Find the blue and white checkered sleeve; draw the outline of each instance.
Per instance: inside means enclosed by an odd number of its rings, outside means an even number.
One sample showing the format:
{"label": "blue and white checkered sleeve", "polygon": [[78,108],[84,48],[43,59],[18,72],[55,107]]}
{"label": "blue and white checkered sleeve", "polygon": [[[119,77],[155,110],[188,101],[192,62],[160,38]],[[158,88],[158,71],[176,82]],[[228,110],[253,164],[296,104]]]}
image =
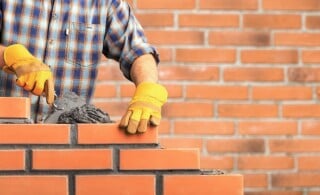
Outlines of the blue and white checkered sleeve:
{"label": "blue and white checkered sleeve", "polygon": [[151,54],[154,56],[157,63],[159,62],[158,54],[156,50],[153,46],[148,43],[143,31],[143,29],[140,24],[134,16],[130,7],[126,1],[118,0],[111,0],[108,12],[107,26],[106,27],[107,30],[104,42],[103,52],[106,57],[116,60],[120,62],[120,67],[125,77],[131,80],[130,75],[131,66],[136,58],[142,55],[147,54]]}

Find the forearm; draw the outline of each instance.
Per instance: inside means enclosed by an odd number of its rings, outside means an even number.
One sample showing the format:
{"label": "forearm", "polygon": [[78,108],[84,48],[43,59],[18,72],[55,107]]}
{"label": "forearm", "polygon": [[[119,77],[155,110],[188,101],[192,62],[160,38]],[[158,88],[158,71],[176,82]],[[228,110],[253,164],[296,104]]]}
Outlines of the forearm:
{"label": "forearm", "polygon": [[144,82],[152,82],[156,83],[158,80],[158,74],[157,65],[154,58],[151,54],[147,54],[139,57],[135,60],[132,66],[130,74],[131,77],[136,86],[141,83]]}

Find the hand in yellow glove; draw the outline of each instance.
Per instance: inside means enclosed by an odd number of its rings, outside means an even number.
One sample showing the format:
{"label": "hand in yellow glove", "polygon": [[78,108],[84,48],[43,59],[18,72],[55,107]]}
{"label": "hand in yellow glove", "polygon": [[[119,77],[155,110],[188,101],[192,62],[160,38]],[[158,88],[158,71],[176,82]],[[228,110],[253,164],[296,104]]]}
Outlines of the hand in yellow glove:
{"label": "hand in yellow glove", "polygon": [[5,49],[4,53],[4,57],[5,65],[3,68],[4,72],[15,74],[17,77],[16,84],[21,87],[22,87],[26,90],[31,92],[36,95],[40,96],[44,93],[46,97],[47,104],[52,104],[54,100],[54,90],[53,77],[50,68],[32,55],[23,45],[17,44],[13,45],[9,46]]}
{"label": "hand in yellow glove", "polygon": [[161,108],[163,104],[167,101],[167,90],[161,85],[155,83],[147,82],[143,82],[137,86],[135,93],[129,105],[128,109],[126,113],[122,118],[119,125],[121,128],[125,128],[127,132],[131,134],[147,132],[146,131],[149,123],[156,126],[160,124],[161,116]]}

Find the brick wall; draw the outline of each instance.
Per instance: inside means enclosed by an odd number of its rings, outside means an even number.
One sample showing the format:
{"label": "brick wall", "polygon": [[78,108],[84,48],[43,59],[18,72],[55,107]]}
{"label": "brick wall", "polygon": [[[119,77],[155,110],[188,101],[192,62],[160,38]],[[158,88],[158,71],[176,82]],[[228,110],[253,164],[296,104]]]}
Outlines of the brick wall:
{"label": "brick wall", "polygon": [[[320,79],[320,18],[319,14],[320,4],[318,0],[161,0],[131,0],[132,7],[145,28],[149,40],[157,46],[161,55],[160,80],[169,90],[170,98],[163,110],[164,119],[159,130],[161,144],[166,147],[198,147],[201,152],[201,168],[218,168],[230,172],[244,174],[245,191],[247,195],[320,195],[320,175],[320,108],[319,104],[320,90],[318,83]],[[105,61],[99,72],[99,81],[94,102],[116,118],[122,115],[133,92],[133,86],[122,77],[115,63]]]}
{"label": "brick wall", "polygon": [[[157,128],[150,128],[145,134],[133,135],[126,135],[124,131],[120,130],[117,123],[101,124],[79,124],[75,125],[63,124],[26,124],[20,122],[30,120],[30,100],[25,98],[0,97],[0,195],[103,195],[107,194],[114,195],[192,195],[197,194],[228,195],[243,195],[243,177],[239,174],[225,174],[218,170],[201,169],[200,162],[200,154],[198,148],[167,148],[159,145]],[[14,107],[10,103],[14,102]]]}

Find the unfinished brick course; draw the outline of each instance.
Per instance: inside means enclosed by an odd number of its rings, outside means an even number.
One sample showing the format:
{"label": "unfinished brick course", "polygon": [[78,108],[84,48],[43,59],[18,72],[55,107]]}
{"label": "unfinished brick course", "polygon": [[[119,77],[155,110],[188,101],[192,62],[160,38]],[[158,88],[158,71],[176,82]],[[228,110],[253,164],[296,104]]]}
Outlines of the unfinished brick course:
{"label": "unfinished brick course", "polygon": [[[126,135],[124,131],[120,130],[117,123],[99,124],[77,124],[72,125],[62,124],[9,124],[22,117],[30,118],[30,113],[26,112],[31,103],[27,100],[15,102],[16,106],[5,115],[9,107],[2,102],[8,102],[11,98],[0,98],[2,114],[2,119],[6,119],[7,124],[0,124],[0,195],[7,195],[93,195],[107,194],[118,195],[126,194],[135,195],[185,195],[198,193],[205,194],[243,195],[243,177],[238,174],[221,175],[221,171],[211,170],[202,170],[200,164],[200,154],[197,148],[169,148],[161,147],[158,142],[158,128],[149,128],[146,134],[132,135]],[[18,113],[16,117],[11,113]]]}

